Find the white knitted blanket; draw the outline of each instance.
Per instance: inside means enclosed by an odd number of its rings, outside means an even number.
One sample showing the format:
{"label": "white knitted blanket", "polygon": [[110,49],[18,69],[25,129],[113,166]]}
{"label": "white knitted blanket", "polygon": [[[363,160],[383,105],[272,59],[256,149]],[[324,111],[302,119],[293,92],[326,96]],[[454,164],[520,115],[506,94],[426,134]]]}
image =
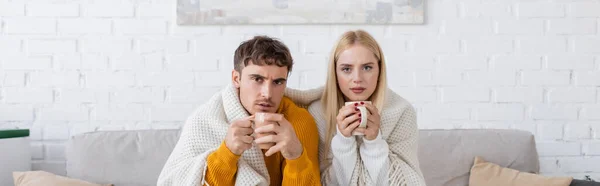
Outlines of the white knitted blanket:
{"label": "white knitted blanket", "polygon": [[[215,151],[223,141],[225,137],[230,123],[234,121],[248,116],[248,114],[240,103],[237,89],[230,85],[219,93],[215,94],[209,101],[201,106],[189,116],[182,130],[180,138],[177,144],[163,168],[158,179],[157,186],[198,186],[204,184],[204,176],[207,165],[206,161],[209,154]],[[238,162],[238,169],[235,181],[236,185],[258,185],[265,186],[269,185],[269,175],[264,160],[262,151],[256,145],[244,152]]]}
{"label": "white knitted blanket", "polygon": [[[425,186],[426,184],[419,166],[418,155],[418,127],[416,121],[416,113],[413,106],[406,100],[392,91],[388,89],[386,93],[385,103],[382,109],[378,108],[381,112],[380,136],[386,141],[389,148],[387,178],[387,184],[395,186]],[[331,163],[333,158],[333,153],[331,152],[325,155],[325,140],[327,128],[323,110],[319,99],[324,89],[323,87],[304,91],[287,88],[286,95],[299,105],[309,105],[308,110],[315,119],[318,126],[320,139],[319,148],[319,154],[322,185],[344,185],[344,183],[349,183],[349,185],[376,185],[376,178],[370,178],[365,163],[367,157],[361,157],[359,154],[359,149],[356,150],[355,160],[346,160],[336,165]],[[347,172],[352,175],[348,175],[349,180],[339,180],[344,178],[338,176],[344,172]],[[362,138],[357,137],[357,149],[363,144]]]}

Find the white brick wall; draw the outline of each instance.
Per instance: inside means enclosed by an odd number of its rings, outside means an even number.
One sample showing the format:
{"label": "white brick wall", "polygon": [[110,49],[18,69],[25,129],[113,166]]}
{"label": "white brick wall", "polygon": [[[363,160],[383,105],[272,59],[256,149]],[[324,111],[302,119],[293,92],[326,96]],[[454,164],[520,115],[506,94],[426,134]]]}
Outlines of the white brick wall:
{"label": "white brick wall", "polygon": [[36,17],[75,17],[79,16],[79,5],[77,4],[66,4],[46,3],[30,3],[32,4],[27,4],[26,8],[26,12],[27,16]]}
{"label": "white brick wall", "polygon": [[549,22],[549,32],[547,33],[554,34],[594,34],[597,32],[596,28],[597,23],[595,19],[586,19],[579,18],[575,19],[554,19]]}
{"label": "white brick wall", "polygon": [[[99,1],[92,3],[82,4],[81,7],[82,17],[94,17],[115,18],[119,18],[134,17],[134,5],[129,3],[114,3]],[[166,8],[168,7],[163,7]]]}
{"label": "white brick wall", "polygon": [[575,2],[570,4],[569,9],[569,15],[573,17],[579,18],[580,17],[596,17],[600,16],[600,12],[596,10],[600,9],[600,3],[594,2]]}
{"label": "white brick wall", "polygon": [[4,32],[8,34],[52,34],[56,33],[56,20],[52,18],[43,18],[21,17],[15,17],[11,18],[4,18]]}
{"label": "white brick wall", "polygon": [[550,18],[565,17],[565,5],[557,3],[535,2],[521,2],[517,3],[517,7],[516,12],[519,17],[528,18]]}
{"label": "white brick wall", "polygon": [[544,89],[537,87],[526,88],[522,87],[500,87],[495,89],[494,88],[495,101],[499,103],[539,103],[543,102],[544,98]]}
{"label": "white brick wall", "polygon": [[596,36],[592,36],[586,37],[587,36],[582,36],[574,39],[575,46],[574,47],[576,52],[595,54],[596,54],[600,52],[600,37]]}
{"label": "white brick wall", "polygon": [[25,4],[21,3],[11,2],[2,1],[4,2],[0,2],[0,16],[24,16],[25,14]]}
{"label": "white brick wall", "polygon": [[43,72],[33,72],[29,74],[29,80],[30,80],[29,84],[33,87],[54,87],[69,88],[80,87],[80,74],[77,72],[49,72],[45,71]]}
{"label": "white brick wall", "polygon": [[72,54],[76,52],[76,40],[72,39],[49,40],[41,39],[33,39],[25,42],[25,51],[31,54]]}
{"label": "white brick wall", "polygon": [[502,35],[539,35],[543,34],[544,30],[544,21],[536,19],[525,19],[521,20],[500,20],[496,23],[497,25],[497,29],[496,33]]}
{"label": "white brick wall", "polygon": [[540,37],[536,36],[524,37],[522,36],[518,38],[518,48],[517,52],[525,54],[559,54],[567,52],[567,40],[565,37],[555,36],[544,36]]}
{"label": "white brick wall", "polygon": [[124,19],[122,20],[115,20],[115,32],[118,34],[138,35],[141,34],[166,34],[167,30],[167,22],[160,20],[136,20]]}
{"label": "white brick wall", "polygon": [[594,56],[569,55],[564,55],[562,56],[548,56],[547,61],[547,65],[548,69],[557,70],[592,70],[595,68],[594,63]]}
{"label": "white brick wall", "polygon": [[523,71],[521,74],[522,84],[526,86],[546,86],[550,85],[557,86],[564,86],[570,84],[571,74],[567,71]]}
{"label": "white brick wall", "polygon": [[177,129],[193,109],[207,100],[223,86],[229,83],[234,50],[240,42],[257,34],[266,34],[278,37],[289,47],[297,63],[287,85],[302,89],[323,85],[327,57],[338,36],[348,29],[362,28],[372,33],[380,43],[386,56],[390,88],[416,105],[420,129],[482,128],[512,128],[530,131],[537,137],[542,174],[582,177],[587,174],[600,181],[600,82],[600,2],[595,0],[581,1],[508,1],[428,0],[426,9],[427,19],[425,25],[332,25],[176,26],[175,1],[102,1],[98,0],[76,1],[14,1],[0,0],[0,122],[2,127],[31,128],[33,169],[65,174],[65,142],[72,135],[98,130]]}
{"label": "white brick wall", "polygon": [[21,40],[19,39],[14,38],[6,36],[0,36],[0,50],[6,53],[15,53],[20,52],[21,48]]}
{"label": "white brick wall", "polygon": [[110,34],[112,31],[112,24],[111,20],[94,18],[74,18],[70,19],[59,19],[57,28],[59,33],[64,34]]}

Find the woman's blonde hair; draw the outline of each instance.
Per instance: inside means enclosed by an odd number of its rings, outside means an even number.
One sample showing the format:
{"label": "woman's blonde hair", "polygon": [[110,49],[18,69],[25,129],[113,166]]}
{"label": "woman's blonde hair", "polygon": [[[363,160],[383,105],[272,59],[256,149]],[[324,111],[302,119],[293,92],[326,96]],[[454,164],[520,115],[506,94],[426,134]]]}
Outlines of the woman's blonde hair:
{"label": "woman's blonde hair", "polygon": [[327,78],[324,91],[321,98],[323,110],[325,111],[325,117],[327,126],[326,141],[326,154],[329,153],[331,141],[336,131],[337,123],[336,119],[339,109],[344,106],[344,97],[337,82],[336,65],[340,54],[347,49],[357,44],[364,46],[372,52],[378,61],[379,70],[379,74],[377,86],[374,92],[370,97],[368,101],[371,101],[375,107],[381,111],[384,103],[385,94],[387,87],[387,83],[385,62],[383,53],[377,41],[368,33],[362,30],[357,30],[355,31],[348,31],[343,34],[332,51],[330,57],[328,68]]}

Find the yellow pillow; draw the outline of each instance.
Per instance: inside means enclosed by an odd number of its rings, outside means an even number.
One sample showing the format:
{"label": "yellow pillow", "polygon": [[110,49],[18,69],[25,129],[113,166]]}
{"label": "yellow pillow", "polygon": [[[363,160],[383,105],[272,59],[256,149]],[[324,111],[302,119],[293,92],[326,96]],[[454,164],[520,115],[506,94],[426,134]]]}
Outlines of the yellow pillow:
{"label": "yellow pillow", "polygon": [[509,168],[505,168],[493,163],[487,162],[480,157],[476,157],[470,173],[469,186],[569,186],[573,178],[571,177],[547,177],[535,174],[523,172]]}
{"label": "yellow pillow", "polygon": [[42,171],[28,171],[26,172],[13,172],[13,177],[15,186],[112,186],[112,184],[96,184],[83,181],[56,175],[48,172]]}

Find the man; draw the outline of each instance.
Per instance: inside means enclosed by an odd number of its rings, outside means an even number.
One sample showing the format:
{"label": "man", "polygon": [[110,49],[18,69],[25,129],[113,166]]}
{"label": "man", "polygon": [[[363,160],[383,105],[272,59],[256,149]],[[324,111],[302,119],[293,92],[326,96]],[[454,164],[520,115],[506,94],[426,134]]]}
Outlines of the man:
{"label": "man", "polygon": [[[231,185],[320,185],[320,174],[318,160],[318,131],[314,120],[308,111],[297,106],[288,98],[284,96],[286,81],[293,65],[293,60],[288,48],[278,40],[264,36],[257,36],[252,39],[244,42],[235,50],[234,61],[234,70],[232,70],[232,84],[212,97],[208,102],[201,106],[189,117],[184,126],[179,140],[159,176],[158,185],[164,186]],[[284,116],[278,118],[276,114],[265,115],[264,119],[271,124],[253,128],[257,113],[278,113]],[[273,146],[263,150],[257,146],[268,144]]]}

